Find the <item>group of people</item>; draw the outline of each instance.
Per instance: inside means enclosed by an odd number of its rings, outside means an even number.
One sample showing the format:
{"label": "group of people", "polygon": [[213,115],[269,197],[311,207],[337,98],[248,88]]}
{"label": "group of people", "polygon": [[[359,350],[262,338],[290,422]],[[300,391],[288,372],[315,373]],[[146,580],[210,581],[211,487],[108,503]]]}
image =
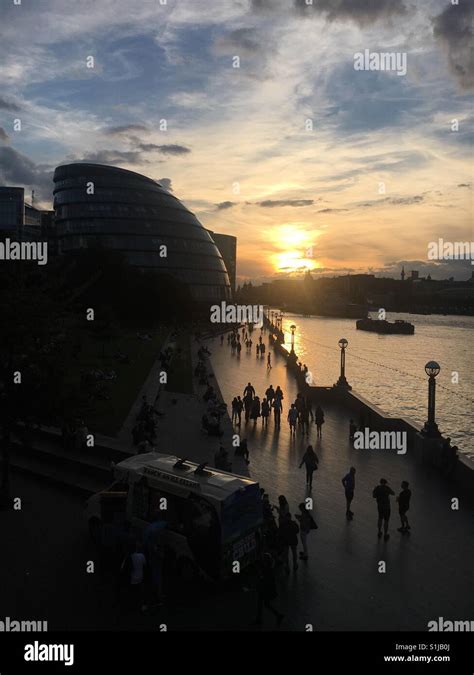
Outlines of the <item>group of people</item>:
{"label": "group of people", "polygon": [[[261,398],[257,395],[251,382],[248,382],[241,396],[236,396],[232,401],[232,422],[240,427],[242,420],[242,415],[244,411],[245,423],[252,419],[256,426],[257,419],[261,417],[263,427],[267,426],[269,417],[273,414],[276,429],[281,427],[284,393],[279,385],[274,389],[271,383]],[[310,430],[310,420],[316,424],[317,438],[322,438],[322,427],[325,421],[324,412],[319,404],[314,411],[311,400],[299,393],[289,409],[287,417],[291,435],[296,434],[298,425],[304,435],[308,435]]]}
{"label": "group of people", "polygon": [[[376,500],[378,513],[377,534],[380,539],[383,535],[385,542],[390,538],[388,531],[391,514],[391,508],[390,497],[396,495],[385,478],[381,478],[379,484],[373,489],[372,496]],[[411,496],[411,492],[408,481],[402,481],[401,486],[401,491],[396,499],[398,507],[401,524],[397,531],[403,534],[408,534],[411,528],[408,519],[407,513],[410,507]],[[351,506],[354,497],[355,485],[355,477],[356,471],[355,467],[351,467],[349,471],[342,479],[342,483],[345,492],[346,506],[346,516],[348,520],[352,520],[354,515]]]}
{"label": "group of people", "polygon": [[[244,344],[247,353],[251,353],[253,345],[252,335],[253,329],[252,324],[247,327],[242,327],[241,332],[236,328],[227,334],[227,343],[231,348],[231,353],[240,356]],[[263,334],[265,329],[262,327],[260,330],[260,335],[256,344],[255,349],[256,357],[262,359],[263,359],[266,352],[266,346],[263,340]],[[267,369],[270,370],[272,368],[271,353],[268,351],[267,358]],[[222,334],[220,339],[221,347],[224,343],[224,334]]]}

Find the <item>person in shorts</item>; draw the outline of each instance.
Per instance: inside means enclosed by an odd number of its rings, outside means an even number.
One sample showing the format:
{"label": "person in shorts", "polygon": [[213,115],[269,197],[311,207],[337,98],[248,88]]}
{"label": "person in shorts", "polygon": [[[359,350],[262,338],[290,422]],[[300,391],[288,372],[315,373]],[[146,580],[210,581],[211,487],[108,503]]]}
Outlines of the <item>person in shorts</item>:
{"label": "person in shorts", "polygon": [[399,512],[401,523],[401,527],[397,530],[402,533],[407,533],[411,529],[408,522],[407,513],[409,509],[411,496],[411,491],[409,488],[409,483],[406,481],[402,481],[401,486],[402,490],[397,498],[399,508]]}
{"label": "person in shorts", "polygon": [[384,541],[388,540],[390,536],[388,533],[388,529],[391,512],[390,501],[390,497],[396,493],[388,486],[388,482],[385,478],[381,478],[379,485],[374,488],[372,497],[377,500],[378,514],[378,537],[382,538],[382,524],[383,522]]}

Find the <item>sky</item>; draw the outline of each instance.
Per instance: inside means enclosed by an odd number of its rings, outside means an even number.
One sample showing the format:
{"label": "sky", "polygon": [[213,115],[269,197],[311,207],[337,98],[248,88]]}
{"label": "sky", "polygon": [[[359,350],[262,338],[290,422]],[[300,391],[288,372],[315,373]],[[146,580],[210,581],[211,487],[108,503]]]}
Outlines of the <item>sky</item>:
{"label": "sky", "polygon": [[[28,196],[34,188],[37,206],[51,207],[54,166],[73,161],[91,161],[123,167],[159,180],[195,214],[206,228],[238,237],[238,279],[259,282],[313,270],[313,276],[368,272],[398,277],[402,266],[439,278],[467,279],[473,268],[469,261],[433,261],[426,259],[430,241],[472,241],[472,161],[474,72],[471,53],[474,0],[361,0],[73,0],[0,0],[0,184],[25,186]],[[355,54],[391,53],[406,56],[406,70],[355,70]]]}

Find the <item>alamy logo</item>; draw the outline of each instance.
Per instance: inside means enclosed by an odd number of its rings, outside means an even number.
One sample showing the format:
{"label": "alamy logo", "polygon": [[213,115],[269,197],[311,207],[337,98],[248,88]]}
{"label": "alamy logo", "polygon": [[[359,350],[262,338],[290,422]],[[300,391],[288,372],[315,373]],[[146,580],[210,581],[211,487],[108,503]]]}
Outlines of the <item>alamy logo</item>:
{"label": "alamy logo", "polygon": [[407,54],[404,52],[372,52],[368,49],[365,49],[364,52],[358,52],[354,54],[354,70],[377,71],[396,71],[398,76],[404,76],[407,72]]}
{"label": "alamy logo", "polygon": [[210,309],[210,321],[213,323],[250,323],[259,327],[263,327],[263,305],[229,305],[224,301],[219,305],[212,305]]}
{"label": "alamy logo", "polygon": [[48,622],[44,621],[28,620],[29,621],[19,620],[13,620],[9,617],[5,617],[5,619],[0,621],[0,632],[46,632],[48,629]]}
{"label": "alamy logo", "polygon": [[432,620],[428,622],[428,632],[470,632],[474,631],[474,620],[457,620],[453,621],[447,620],[439,616],[437,620]]}
{"label": "alamy logo", "polygon": [[474,242],[449,242],[439,238],[437,242],[429,242],[428,247],[428,252],[427,256],[429,260],[471,260],[471,264],[474,264]]}
{"label": "alamy logo", "polygon": [[28,242],[24,241],[20,242],[11,240],[7,237],[4,242],[0,242],[0,260],[8,261],[11,260],[36,260],[38,265],[45,265],[48,261],[48,242]]}
{"label": "alamy logo", "polygon": [[406,454],[407,450],[407,431],[371,431],[367,427],[362,431],[358,431],[354,433],[354,449],[371,450],[396,450],[398,454]]}
{"label": "alamy logo", "polygon": [[24,660],[28,662],[64,662],[64,666],[72,666],[74,663],[74,644],[47,644],[36,641],[34,643],[25,645],[24,650]]}

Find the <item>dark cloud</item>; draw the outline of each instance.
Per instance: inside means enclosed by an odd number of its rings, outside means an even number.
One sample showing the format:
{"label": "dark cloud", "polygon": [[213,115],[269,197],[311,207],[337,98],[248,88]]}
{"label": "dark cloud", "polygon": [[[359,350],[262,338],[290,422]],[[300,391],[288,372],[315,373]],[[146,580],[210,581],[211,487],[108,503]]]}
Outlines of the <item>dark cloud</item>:
{"label": "dark cloud", "polygon": [[448,260],[444,261],[428,262],[424,260],[400,260],[402,261],[388,262],[382,267],[371,270],[379,276],[392,276],[399,278],[402,266],[405,270],[408,276],[411,270],[417,270],[422,278],[430,274],[432,279],[443,280],[453,277],[457,280],[469,280],[472,268],[469,260]]}
{"label": "dark cloud", "polygon": [[1,127],[0,128],[0,141],[6,141],[10,138],[9,137],[5,130]]}
{"label": "dark cloud", "polygon": [[340,19],[347,19],[352,20],[361,25],[367,25],[381,19],[386,19],[391,17],[405,14],[407,10],[404,4],[403,0],[313,0],[312,4],[308,5],[305,0],[294,0],[294,7],[304,15],[309,16],[314,13],[324,13],[331,22]]}
{"label": "dark cloud", "polygon": [[116,126],[106,129],[104,133],[108,135],[118,135],[127,134],[131,132],[136,132],[143,131],[147,133],[148,129],[145,125],[139,124],[130,124],[128,125]]}
{"label": "dark cloud", "polygon": [[420,203],[424,201],[424,197],[421,195],[415,195],[408,197],[386,197],[381,199],[373,200],[368,202],[360,203],[355,204],[356,207],[363,208],[370,208],[375,206],[388,205],[392,205],[396,206],[401,205],[409,205],[416,204]]}
{"label": "dark cloud", "polygon": [[166,177],[164,178],[159,178],[157,182],[164,188],[169,192],[173,192],[172,183],[171,179]]}
{"label": "dark cloud", "polygon": [[81,158],[79,160],[75,159],[75,161],[87,162],[103,164],[109,164],[114,165],[126,162],[130,164],[136,164],[144,162],[141,152],[133,151],[105,150],[100,150],[95,152],[87,153]]}
{"label": "dark cloud", "polygon": [[217,204],[216,205],[217,209],[219,210],[223,210],[228,209],[232,207],[237,203],[229,201],[225,201]]}
{"label": "dark cloud", "polygon": [[173,155],[181,155],[190,153],[192,151],[190,149],[184,146],[174,144],[166,145],[159,145],[151,143],[141,143],[137,146],[144,152],[149,152],[156,151],[160,152],[164,154]]}
{"label": "dark cloud", "polygon": [[267,46],[262,43],[261,36],[255,28],[240,28],[224,36],[219,37],[215,43],[215,47],[219,53],[227,53],[230,51],[233,53],[240,53],[244,52],[249,53],[255,53],[265,48]]}
{"label": "dark cloud", "polygon": [[20,111],[20,107],[16,104],[9,101],[8,101],[2,97],[0,97],[0,109],[9,111],[14,112],[18,112]]}
{"label": "dark cloud", "polygon": [[459,5],[448,4],[443,12],[433,20],[434,34],[440,41],[447,51],[449,66],[462,88],[474,88],[474,63],[472,50],[473,38],[474,6],[474,0],[461,0]]}
{"label": "dark cloud", "polygon": [[348,211],[348,209],[340,208],[324,208],[326,209],[318,210],[318,213],[334,213],[339,212]]}
{"label": "dark cloud", "polygon": [[314,200],[304,199],[292,199],[294,200],[288,199],[290,200],[265,200],[261,202],[256,202],[259,206],[268,208],[288,206],[295,207],[302,207],[312,205],[314,202]]}
{"label": "dark cloud", "polygon": [[53,187],[53,171],[35,163],[25,156],[8,146],[2,146],[0,149],[0,183],[12,186],[23,186],[27,188],[35,189],[40,200],[51,200]]}

